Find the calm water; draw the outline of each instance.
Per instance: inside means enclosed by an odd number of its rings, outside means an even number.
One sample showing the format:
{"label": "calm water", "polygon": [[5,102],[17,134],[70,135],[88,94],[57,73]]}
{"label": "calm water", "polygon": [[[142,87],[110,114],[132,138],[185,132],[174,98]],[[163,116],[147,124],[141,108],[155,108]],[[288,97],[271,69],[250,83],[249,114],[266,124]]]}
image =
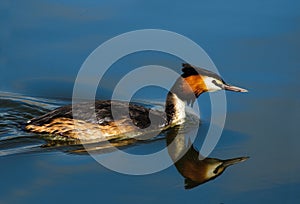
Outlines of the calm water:
{"label": "calm water", "polygon": [[[187,202],[210,203],[300,203],[300,196],[299,131],[298,125],[300,117],[299,99],[300,84],[299,80],[300,26],[299,1],[291,1],[275,0],[271,2],[254,0],[250,2],[232,1],[211,1],[186,3],[174,0],[171,4],[158,1],[100,1],[59,1],[4,1],[0,3],[1,46],[0,57],[0,162],[1,166],[0,185],[0,203],[17,203],[90,202],[133,203],[137,202],[150,203],[178,203]],[[217,146],[210,156],[223,159],[241,156],[251,156],[248,161],[229,168],[219,177],[214,180],[190,190],[184,190],[184,179],[173,166],[161,172],[145,176],[132,176],[116,173],[103,167],[87,155],[70,154],[68,147],[40,148],[46,142],[39,137],[22,131],[22,123],[34,116],[40,115],[61,105],[69,104],[75,77],[81,65],[88,55],[105,40],[127,31],[146,28],[156,28],[169,30],[185,35],[203,47],[213,60],[226,81],[250,89],[248,94],[227,93],[228,109],[225,129]],[[180,60],[164,54],[147,52],[128,56],[113,65],[103,81],[97,97],[101,99],[110,97],[113,86],[129,71],[136,67],[153,63],[174,67],[175,71],[180,71]],[[166,142],[162,139],[147,143],[131,145],[125,151],[141,154],[163,148]],[[139,91],[135,96],[135,99],[164,101],[165,90],[151,87]],[[198,99],[201,109],[203,123],[199,134],[206,131],[210,115],[209,95],[203,95]],[[199,150],[202,141],[199,136],[194,144]]]}

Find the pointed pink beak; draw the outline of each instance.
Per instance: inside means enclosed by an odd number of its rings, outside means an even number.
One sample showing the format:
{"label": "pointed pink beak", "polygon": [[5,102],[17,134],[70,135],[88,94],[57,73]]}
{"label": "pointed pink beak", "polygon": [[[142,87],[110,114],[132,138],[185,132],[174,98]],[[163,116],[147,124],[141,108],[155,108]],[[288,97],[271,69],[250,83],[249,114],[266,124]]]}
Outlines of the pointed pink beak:
{"label": "pointed pink beak", "polygon": [[237,92],[248,92],[248,90],[238,87],[229,85],[228,84],[224,84],[223,87],[224,90],[232,91]]}

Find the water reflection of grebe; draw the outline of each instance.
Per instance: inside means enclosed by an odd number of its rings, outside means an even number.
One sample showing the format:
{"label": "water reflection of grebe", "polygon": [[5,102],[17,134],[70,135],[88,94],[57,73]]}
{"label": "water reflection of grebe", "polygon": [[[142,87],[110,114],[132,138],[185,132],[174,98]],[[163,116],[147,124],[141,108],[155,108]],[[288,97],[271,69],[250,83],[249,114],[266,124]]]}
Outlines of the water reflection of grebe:
{"label": "water reflection of grebe", "polygon": [[[131,137],[139,136],[145,133],[144,129],[150,126],[154,128],[163,130],[175,125],[182,124],[186,118],[185,109],[185,102],[192,104],[199,95],[205,92],[212,92],[220,90],[228,90],[238,92],[246,92],[245,89],[240,88],[226,84],[222,78],[216,74],[201,68],[195,67],[189,64],[183,64],[183,74],[178,78],[168,94],[166,99],[165,114],[161,112],[152,110],[136,104],[130,103],[129,108],[129,118],[128,115],[128,104],[120,101],[101,101],[99,100],[94,103],[82,103],[75,105],[76,111],[76,119],[73,118],[72,109],[71,105],[58,108],[46,114],[28,121],[25,127],[27,131],[38,133],[43,133],[75,139],[86,140],[110,140],[120,138],[120,135],[129,133]],[[120,117],[116,120],[113,119],[112,110],[113,105],[114,110]],[[91,107],[95,107],[95,113],[90,113]],[[97,114],[94,120],[91,114]],[[74,125],[76,122],[76,128]]]}
{"label": "water reflection of grebe", "polygon": [[170,156],[174,162],[174,164],[179,173],[185,178],[185,188],[190,189],[195,187],[199,185],[214,179],[222,174],[227,167],[244,161],[250,157],[241,157],[223,160],[215,158],[203,158],[190,142],[187,143],[184,133],[180,133],[181,126],[177,126],[169,130],[168,130],[166,139],[168,147],[168,151]]}

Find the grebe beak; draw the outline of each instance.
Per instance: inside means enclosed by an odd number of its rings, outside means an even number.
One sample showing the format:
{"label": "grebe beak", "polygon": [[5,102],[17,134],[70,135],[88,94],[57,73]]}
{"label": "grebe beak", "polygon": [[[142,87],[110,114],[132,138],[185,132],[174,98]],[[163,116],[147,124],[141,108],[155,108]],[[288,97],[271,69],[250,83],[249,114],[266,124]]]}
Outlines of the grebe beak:
{"label": "grebe beak", "polygon": [[222,166],[226,168],[226,167],[239,163],[244,161],[250,158],[248,157],[239,157],[241,158],[236,158],[232,159],[224,160]]}
{"label": "grebe beak", "polygon": [[223,84],[223,89],[225,90],[237,92],[248,92],[248,90],[238,87],[229,85],[227,84]]}

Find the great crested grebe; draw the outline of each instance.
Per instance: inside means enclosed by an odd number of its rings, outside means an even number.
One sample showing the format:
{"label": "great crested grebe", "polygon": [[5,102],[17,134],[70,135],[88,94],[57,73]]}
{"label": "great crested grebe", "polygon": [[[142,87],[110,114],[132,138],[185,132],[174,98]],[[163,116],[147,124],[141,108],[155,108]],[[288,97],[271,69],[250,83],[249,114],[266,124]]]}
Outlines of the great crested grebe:
{"label": "great crested grebe", "polygon": [[[167,95],[164,115],[162,112],[150,110],[150,109],[133,103],[129,103],[129,112],[127,102],[118,101],[98,100],[93,103],[82,103],[60,107],[46,114],[28,121],[25,127],[27,131],[38,133],[42,133],[60,136],[72,139],[89,140],[109,140],[123,138],[119,135],[128,134],[132,137],[138,136],[147,133],[143,130],[149,130],[146,128],[150,126],[163,130],[175,125],[182,124],[186,118],[185,109],[185,102],[191,105],[198,96],[205,92],[212,92],[220,90],[226,90],[238,92],[247,92],[247,90],[226,84],[220,76],[210,71],[184,63],[182,70],[183,74],[177,80]],[[113,105],[114,112],[118,113],[118,119],[113,119],[112,108]],[[75,117],[73,117],[72,109],[74,107],[78,110]],[[95,107],[95,113],[90,113],[91,107]],[[91,114],[95,114],[97,118],[93,118]]]}

